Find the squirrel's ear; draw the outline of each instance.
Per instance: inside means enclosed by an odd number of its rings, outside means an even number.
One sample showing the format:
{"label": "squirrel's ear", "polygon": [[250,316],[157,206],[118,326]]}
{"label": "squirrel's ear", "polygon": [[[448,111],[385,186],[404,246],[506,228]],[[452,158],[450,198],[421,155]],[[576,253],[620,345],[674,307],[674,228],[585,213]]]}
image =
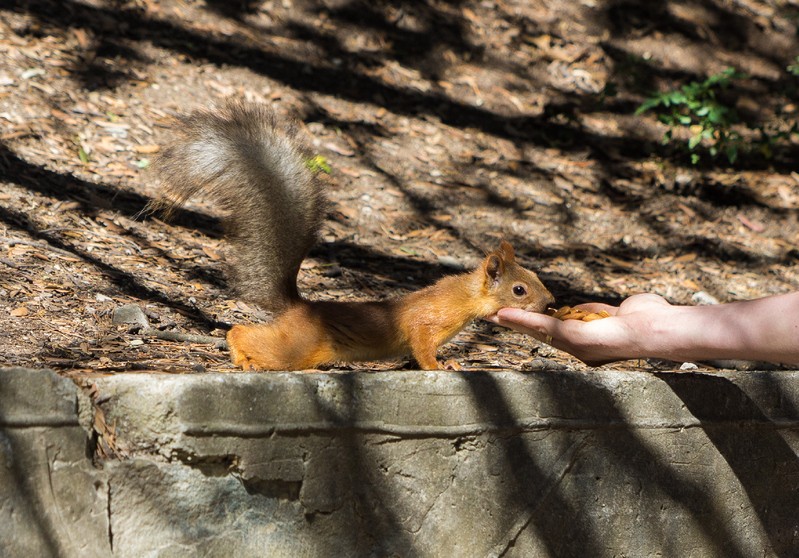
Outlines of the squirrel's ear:
{"label": "squirrel's ear", "polygon": [[504,272],[505,264],[502,258],[498,253],[495,252],[488,255],[484,261],[483,265],[483,269],[487,279],[489,279],[492,283],[496,283]]}
{"label": "squirrel's ear", "polygon": [[508,241],[502,240],[500,246],[496,252],[504,261],[510,263],[515,261],[515,255],[514,250],[512,246]]}

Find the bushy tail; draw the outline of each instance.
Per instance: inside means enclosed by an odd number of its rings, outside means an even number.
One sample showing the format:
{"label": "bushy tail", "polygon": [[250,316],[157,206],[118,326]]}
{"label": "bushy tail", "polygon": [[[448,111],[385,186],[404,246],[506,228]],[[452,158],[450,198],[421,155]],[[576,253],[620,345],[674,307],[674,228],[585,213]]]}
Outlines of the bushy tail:
{"label": "bushy tail", "polygon": [[315,241],[326,208],[320,184],[307,167],[296,137],[296,125],[279,121],[271,109],[263,105],[233,101],[215,109],[195,112],[180,119],[179,138],[164,150],[155,163],[163,183],[163,198],[152,205],[168,212],[199,192],[205,193],[228,213],[224,220],[229,229],[232,248],[230,257],[238,289],[242,297],[256,302],[266,309],[278,311],[300,298],[295,283],[300,265]]}

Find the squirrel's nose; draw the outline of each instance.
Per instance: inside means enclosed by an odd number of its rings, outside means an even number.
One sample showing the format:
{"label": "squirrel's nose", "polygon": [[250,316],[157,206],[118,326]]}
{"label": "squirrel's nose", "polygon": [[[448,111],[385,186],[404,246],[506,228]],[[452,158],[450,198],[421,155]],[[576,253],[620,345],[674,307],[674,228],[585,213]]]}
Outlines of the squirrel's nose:
{"label": "squirrel's nose", "polygon": [[544,297],[537,301],[528,305],[528,306],[524,308],[527,311],[541,313],[545,312],[547,308],[553,306],[555,302],[555,297],[548,292],[548,296]]}

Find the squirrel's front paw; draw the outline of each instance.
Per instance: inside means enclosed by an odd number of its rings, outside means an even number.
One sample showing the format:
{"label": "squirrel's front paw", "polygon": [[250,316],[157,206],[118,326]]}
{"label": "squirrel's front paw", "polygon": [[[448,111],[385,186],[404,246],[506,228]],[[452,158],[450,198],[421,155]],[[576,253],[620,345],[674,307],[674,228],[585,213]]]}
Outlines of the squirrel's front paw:
{"label": "squirrel's front paw", "polygon": [[453,359],[448,359],[444,364],[443,369],[448,370],[459,371],[463,369],[463,368],[457,361]]}

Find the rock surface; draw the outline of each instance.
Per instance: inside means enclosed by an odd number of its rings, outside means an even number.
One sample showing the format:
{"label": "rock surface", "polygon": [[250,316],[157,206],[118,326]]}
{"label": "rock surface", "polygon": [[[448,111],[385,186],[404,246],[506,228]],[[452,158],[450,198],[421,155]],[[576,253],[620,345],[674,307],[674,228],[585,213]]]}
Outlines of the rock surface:
{"label": "rock surface", "polygon": [[[0,411],[4,457],[0,541],[13,541],[2,555],[110,555],[137,556],[791,556],[799,549],[799,372],[689,373],[594,372],[490,373],[435,372],[220,374],[173,375],[131,374],[87,378],[94,386],[95,424],[112,425],[95,436],[88,429],[91,402],[69,381],[43,371],[7,370],[0,372]],[[94,469],[88,447],[109,447],[115,456]]]}
{"label": "rock surface", "polygon": [[72,382],[49,371],[10,368],[0,370],[0,557],[37,557],[60,556],[102,557],[110,555],[107,475],[93,466],[90,456],[91,438],[88,421],[81,419],[87,408],[87,399],[81,395]]}

